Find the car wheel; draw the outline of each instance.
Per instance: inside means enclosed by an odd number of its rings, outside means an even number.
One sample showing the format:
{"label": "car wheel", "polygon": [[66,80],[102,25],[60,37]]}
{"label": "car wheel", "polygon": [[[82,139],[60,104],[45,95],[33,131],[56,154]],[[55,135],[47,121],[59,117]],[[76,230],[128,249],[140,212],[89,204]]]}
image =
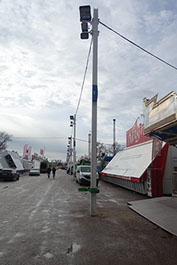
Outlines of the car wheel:
{"label": "car wheel", "polygon": [[16,181],[18,179],[14,176],[13,175],[12,181]]}
{"label": "car wheel", "polygon": [[79,180],[78,182],[81,187],[82,185],[82,183],[80,179]]}

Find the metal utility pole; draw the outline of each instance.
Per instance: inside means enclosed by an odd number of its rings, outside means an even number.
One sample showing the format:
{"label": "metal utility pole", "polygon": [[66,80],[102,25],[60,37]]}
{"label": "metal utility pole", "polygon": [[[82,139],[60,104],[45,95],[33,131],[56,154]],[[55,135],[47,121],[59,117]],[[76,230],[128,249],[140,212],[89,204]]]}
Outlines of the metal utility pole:
{"label": "metal utility pole", "polygon": [[72,136],[70,136],[69,138],[68,136],[69,143],[68,141],[68,145],[67,148],[68,146],[67,152],[68,150],[68,166],[71,162],[72,164]]}
{"label": "metal utility pole", "polygon": [[115,136],[115,125],[116,119],[113,119],[113,151],[114,157],[116,155],[116,151],[115,144],[116,141]]}
{"label": "metal utility pole", "polygon": [[89,133],[88,136],[88,157],[90,160],[91,156],[91,133]]}
{"label": "metal utility pole", "polygon": [[[92,22],[92,26],[93,46],[93,58],[92,79],[92,135],[91,152],[92,150],[91,157],[91,187],[92,189],[96,188],[96,179],[97,159],[97,100],[98,96],[97,77],[97,73],[98,57],[97,52],[98,54],[98,33],[99,35],[98,28],[98,22],[99,24],[98,15],[98,9],[94,9],[94,13]],[[95,216],[96,214],[96,193],[91,193],[91,199],[90,212],[91,216]]]}
{"label": "metal utility pole", "polygon": [[74,115],[70,115],[70,127],[73,127],[74,125],[74,130],[73,145],[73,180],[75,180],[75,176],[76,174],[75,170],[76,158],[76,114]]}
{"label": "metal utility pole", "polygon": [[[92,117],[91,148],[91,183],[90,188],[80,188],[79,192],[80,191],[89,191],[91,194],[90,212],[91,216],[95,216],[96,214],[96,195],[99,191],[96,186],[96,181],[97,159],[97,100],[98,96],[97,79],[97,64],[98,58],[97,54],[98,46],[98,33],[99,35],[98,28],[99,21],[98,16],[98,9],[94,9],[94,14],[92,20],[91,17],[90,6],[81,6],[79,7],[80,11],[80,17],[82,33],[81,34],[81,39],[88,39],[89,37],[89,33],[93,34],[92,35],[93,45],[93,58],[92,79]],[[92,30],[90,32],[89,29],[88,24],[89,22],[92,26]]]}
{"label": "metal utility pole", "polygon": [[73,118],[75,119],[73,119],[74,131],[73,146],[73,180],[75,180],[76,174],[76,167],[75,169],[76,161],[76,113]]}

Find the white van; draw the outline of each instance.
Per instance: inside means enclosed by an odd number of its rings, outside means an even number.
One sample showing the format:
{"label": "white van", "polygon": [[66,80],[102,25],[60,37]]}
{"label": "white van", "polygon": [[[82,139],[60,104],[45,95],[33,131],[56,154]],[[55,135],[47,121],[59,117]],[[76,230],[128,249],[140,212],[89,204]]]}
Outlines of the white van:
{"label": "white van", "polygon": [[[81,185],[83,185],[90,186],[91,172],[91,166],[89,165],[79,165],[78,167],[77,165],[76,176],[76,182],[80,184]],[[98,173],[96,173],[97,179],[96,183],[98,187],[98,185],[99,180]]]}

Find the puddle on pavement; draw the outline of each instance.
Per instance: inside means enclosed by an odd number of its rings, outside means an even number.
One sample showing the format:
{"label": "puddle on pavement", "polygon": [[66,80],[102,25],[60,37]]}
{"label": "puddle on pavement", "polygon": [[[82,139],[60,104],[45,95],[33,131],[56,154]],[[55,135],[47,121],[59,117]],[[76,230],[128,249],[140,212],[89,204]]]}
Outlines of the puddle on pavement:
{"label": "puddle on pavement", "polygon": [[74,254],[82,247],[77,243],[72,243],[70,247],[68,249],[66,253],[69,254]]}
{"label": "puddle on pavement", "polygon": [[49,252],[45,253],[44,256],[48,259],[52,258],[53,256],[54,255]]}

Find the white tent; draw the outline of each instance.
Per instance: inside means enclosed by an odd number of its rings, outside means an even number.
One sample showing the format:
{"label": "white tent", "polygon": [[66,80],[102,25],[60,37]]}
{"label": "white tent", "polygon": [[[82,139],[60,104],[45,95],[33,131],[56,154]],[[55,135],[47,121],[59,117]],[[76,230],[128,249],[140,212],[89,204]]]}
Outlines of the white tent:
{"label": "white tent", "polygon": [[20,172],[24,170],[24,168],[22,164],[21,159],[18,153],[10,151],[5,151],[1,153],[0,154],[0,165],[2,165],[2,168],[13,168]]}

